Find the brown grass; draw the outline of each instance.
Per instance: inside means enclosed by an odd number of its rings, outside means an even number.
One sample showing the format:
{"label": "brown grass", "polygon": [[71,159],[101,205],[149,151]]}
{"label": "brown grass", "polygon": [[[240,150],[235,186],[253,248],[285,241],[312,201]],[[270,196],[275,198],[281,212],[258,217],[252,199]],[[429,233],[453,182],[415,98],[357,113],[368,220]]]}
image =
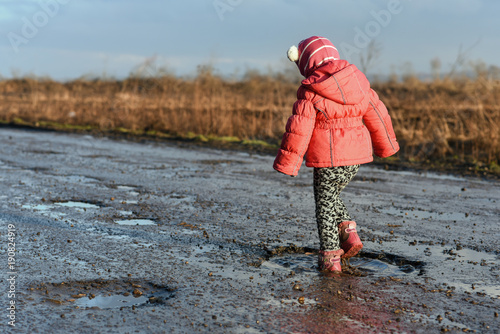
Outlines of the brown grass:
{"label": "brown grass", "polygon": [[[257,139],[278,145],[296,96],[297,83],[280,78],[255,74],[238,81],[225,80],[207,71],[200,71],[195,79],[185,79],[168,76],[157,78],[130,78],[120,81],[78,80],[65,83],[24,78],[0,81],[0,120],[7,123],[24,122],[32,124],[48,122],[77,126],[89,126],[102,130],[111,130],[121,128],[141,132],[160,132],[181,136],[190,133],[215,136],[232,136],[241,139]],[[389,109],[397,136],[402,148],[398,156],[404,160],[417,161],[453,159],[478,162],[495,166],[499,165],[500,147],[500,82],[483,78],[426,82],[410,80],[403,83],[378,83],[373,86]]]}

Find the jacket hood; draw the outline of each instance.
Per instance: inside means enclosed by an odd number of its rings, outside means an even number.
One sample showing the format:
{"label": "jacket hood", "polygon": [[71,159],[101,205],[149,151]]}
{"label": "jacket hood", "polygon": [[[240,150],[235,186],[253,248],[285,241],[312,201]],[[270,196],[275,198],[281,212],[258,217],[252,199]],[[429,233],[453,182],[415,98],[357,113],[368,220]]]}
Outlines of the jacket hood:
{"label": "jacket hood", "polygon": [[354,65],[344,60],[336,60],[323,65],[315,69],[307,78],[302,81],[302,87],[312,91],[326,98],[345,105],[352,105],[360,103],[365,97],[369,93],[370,85],[364,74]]}

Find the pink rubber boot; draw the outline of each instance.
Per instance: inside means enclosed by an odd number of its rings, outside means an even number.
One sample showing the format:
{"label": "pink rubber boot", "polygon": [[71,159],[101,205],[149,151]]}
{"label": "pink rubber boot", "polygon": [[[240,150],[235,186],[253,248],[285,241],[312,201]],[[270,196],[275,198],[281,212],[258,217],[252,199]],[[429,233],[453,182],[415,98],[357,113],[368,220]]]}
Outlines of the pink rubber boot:
{"label": "pink rubber boot", "polygon": [[341,249],[334,251],[319,251],[318,262],[319,270],[322,271],[336,272],[340,273],[342,271],[341,266],[341,256],[345,252]]}
{"label": "pink rubber boot", "polygon": [[343,221],[339,226],[339,235],[342,249],[344,253],[342,257],[346,259],[355,256],[362,249],[363,245],[356,230],[356,223],[353,221]]}

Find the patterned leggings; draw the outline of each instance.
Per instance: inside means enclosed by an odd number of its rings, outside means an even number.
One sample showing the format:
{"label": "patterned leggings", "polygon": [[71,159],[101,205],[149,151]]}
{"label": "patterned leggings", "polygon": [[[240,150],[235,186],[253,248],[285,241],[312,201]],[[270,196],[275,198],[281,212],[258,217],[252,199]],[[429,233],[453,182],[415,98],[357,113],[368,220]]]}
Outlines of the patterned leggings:
{"label": "patterned leggings", "polygon": [[350,221],[352,220],[340,196],[341,192],[353,178],[359,170],[359,165],[348,166],[321,168],[314,168],[314,192],[316,207],[316,217],[319,235],[320,245],[320,250],[327,251],[336,250],[340,249],[338,229],[338,225],[344,221]]}

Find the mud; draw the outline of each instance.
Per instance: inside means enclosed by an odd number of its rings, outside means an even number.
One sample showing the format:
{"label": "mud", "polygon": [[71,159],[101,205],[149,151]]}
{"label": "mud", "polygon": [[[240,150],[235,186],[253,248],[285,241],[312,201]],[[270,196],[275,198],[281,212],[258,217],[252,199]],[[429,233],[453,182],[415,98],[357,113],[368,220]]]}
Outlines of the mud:
{"label": "mud", "polygon": [[[240,151],[181,146],[170,143],[133,142],[88,136],[9,129],[1,129],[0,136],[0,213],[3,264],[2,279],[5,289],[0,300],[4,314],[1,331],[25,333],[137,333],[326,333],[330,332],[367,333],[500,332],[500,282],[500,189],[498,181],[426,172],[394,171],[365,165],[344,193],[344,198],[357,222],[365,246],[360,255],[345,264],[342,275],[319,273],[316,268],[318,242],[316,232],[311,170],[304,167],[298,177],[291,178],[272,171],[273,157]],[[7,268],[8,224],[15,226],[15,268]],[[15,328],[8,325],[8,305],[13,299],[16,305]],[[15,271],[15,298],[8,297],[10,270]]]}

